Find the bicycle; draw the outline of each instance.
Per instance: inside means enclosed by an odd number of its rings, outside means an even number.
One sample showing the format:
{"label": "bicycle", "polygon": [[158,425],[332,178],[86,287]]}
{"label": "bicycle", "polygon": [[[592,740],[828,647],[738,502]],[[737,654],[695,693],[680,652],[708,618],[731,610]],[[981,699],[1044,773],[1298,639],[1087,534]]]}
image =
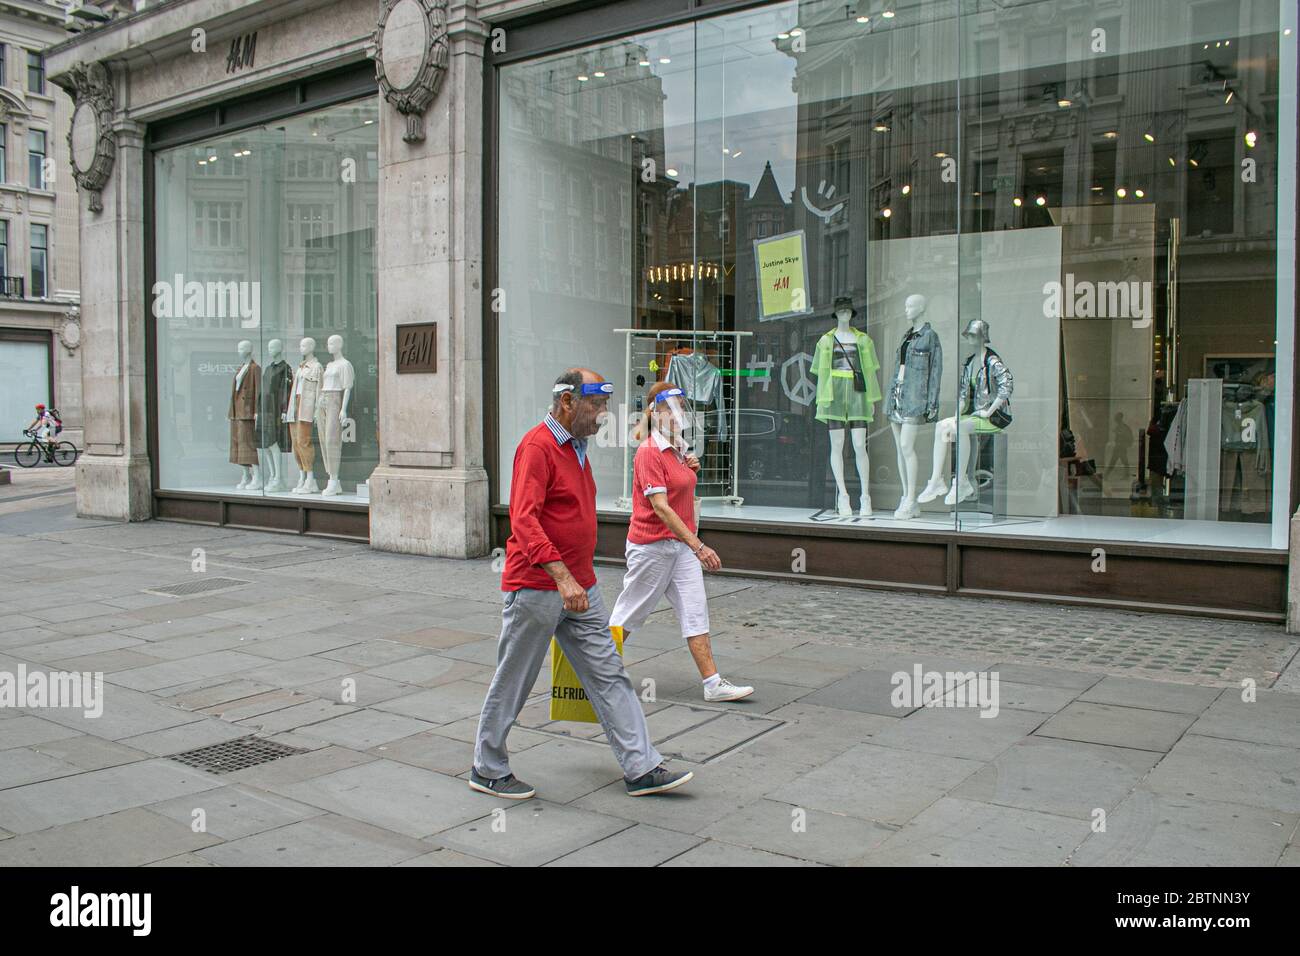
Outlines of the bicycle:
{"label": "bicycle", "polygon": [[32,430],[24,429],[22,433],[32,440],[17,446],[14,451],[15,462],[21,467],[28,468],[36,466],[42,458],[61,467],[65,467],[75,464],[80,452],[73,443],[67,440],[55,442],[39,438]]}

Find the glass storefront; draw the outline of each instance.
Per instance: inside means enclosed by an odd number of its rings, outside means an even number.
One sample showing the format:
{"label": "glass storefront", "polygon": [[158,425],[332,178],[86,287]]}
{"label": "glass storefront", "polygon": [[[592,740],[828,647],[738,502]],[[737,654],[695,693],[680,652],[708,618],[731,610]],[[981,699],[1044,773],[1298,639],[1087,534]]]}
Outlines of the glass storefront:
{"label": "glass storefront", "polygon": [[[617,384],[616,415],[591,445],[600,508],[613,514],[630,509],[628,434],[655,380],[677,381],[693,402],[704,516],[784,523],[1239,548],[1285,548],[1290,486],[1296,109],[1294,43],[1276,0],[1102,0],[1076,3],[921,0],[904,5],[806,1],[766,5],[498,67],[499,461],[510,462],[517,439],[545,414],[553,380],[567,366],[590,366]],[[499,475],[499,503],[509,502],[509,468]]]}
{"label": "glass storefront", "polygon": [[377,209],[378,99],[371,97],[154,153],[156,282],[150,293],[156,329],[156,370],[159,489],[246,496],[277,496],[365,503],[366,482],[378,461],[377,326],[375,239]]}

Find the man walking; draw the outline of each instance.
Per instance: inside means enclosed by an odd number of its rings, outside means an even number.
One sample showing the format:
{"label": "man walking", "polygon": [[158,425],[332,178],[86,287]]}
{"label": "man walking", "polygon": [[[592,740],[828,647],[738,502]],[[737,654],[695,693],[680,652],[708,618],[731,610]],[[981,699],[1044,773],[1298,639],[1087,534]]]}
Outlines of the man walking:
{"label": "man walking", "polygon": [[590,369],[570,369],[561,375],[553,388],[551,410],[543,422],[526,433],[515,453],[510,499],[511,535],[507,542],[502,587],[505,597],[497,666],[481,712],[469,785],[472,789],[507,799],[523,800],[535,796],[535,789],[512,775],[505,740],[537,677],[553,635],[578,676],[623,771],[628,794],[637,796],[666,792],[687,783],[694,774],[668,771],[650,740],[644,715],[608,629],[608,615],[592,568],[597,535],[594,478],[587,457],[587,439],[596,432],[614,387]]}

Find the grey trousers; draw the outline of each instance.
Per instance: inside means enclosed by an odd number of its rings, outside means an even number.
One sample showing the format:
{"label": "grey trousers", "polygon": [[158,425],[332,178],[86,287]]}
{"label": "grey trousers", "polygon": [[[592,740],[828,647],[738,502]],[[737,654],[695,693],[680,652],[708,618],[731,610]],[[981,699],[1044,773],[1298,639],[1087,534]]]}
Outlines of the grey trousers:
{"label": "grey trousers", "polygon": [[645,715],[608,630],[608,615],[598,585],[587,590],[589,609],[578,615],[565,610],[559,591],[523,589],[505,594],[502,631],[499,639],[497,667],[486,696],[476,735],[474,766],[484,777],[497,778],[510,774],[506,738],[532,688],[548,650],[550,639],[553,635],[573,667],[588,696],[626,779],[637,779],[657,767],[663,760],[650,741]]}

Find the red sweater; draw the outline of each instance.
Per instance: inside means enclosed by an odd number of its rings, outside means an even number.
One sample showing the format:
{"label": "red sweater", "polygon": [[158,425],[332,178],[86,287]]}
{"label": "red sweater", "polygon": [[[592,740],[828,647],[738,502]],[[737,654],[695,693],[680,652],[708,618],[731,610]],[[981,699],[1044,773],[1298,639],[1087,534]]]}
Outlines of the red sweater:
{"label": "red sweater", "polygon": [[540,565],[552,561],[562,561],[579,584],[588,589],[596,583],[593,561],[597,538],[595,485],[589,458],[582,467],[570,442],[560,446],[544,422],[527,432],[515,451],[509,510],[511,534],[506,544],[506,559],[501,585],[503,592],[523,589],[558,590],[554,580]]}

